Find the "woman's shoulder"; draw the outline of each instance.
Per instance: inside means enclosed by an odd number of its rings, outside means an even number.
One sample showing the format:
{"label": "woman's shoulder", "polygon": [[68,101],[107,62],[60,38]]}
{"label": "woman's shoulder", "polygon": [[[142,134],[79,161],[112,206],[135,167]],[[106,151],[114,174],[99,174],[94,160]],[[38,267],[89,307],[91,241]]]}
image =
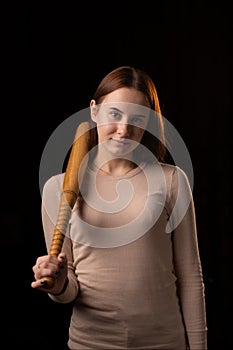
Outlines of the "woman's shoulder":
{"label": "woman's shoulder", "polygon": [[61,189],[65,173],[61,173],[52,176],[47,180],[46,181],[43,188],[43,193],[47,192],[56,191],[62,192],[61,191]]}
{"label": "woman's shoulder", "polygon": [[186,174],[184,170],[180,167],[176,165],[168,163],[159,163],[165,175],[166,176],[171,177],[169,176],[173,177],[174,175],[178,175],[186,177]]}
{"label": "woman's shoulder", "polygon": [[166,180],[168,187],[169,188],[175,190],[173,189],[184,188],[189,188],[190,186],[190,181],[186,173],[180,166],[167,163],[160,163],[161,168],[163,171],[164,176]]}
{"label": "woman's shoulder", "polygon": [[180,193],[181,196],[186,197],[188,197],[189,202],[192,195],[192,185],[190,181],[190,179],[185,171],[179,166],[171,164],[164,163],[160,163],[161,167],[163,170],[167,185],[169,190],[170,196]]}
{"label": "woman's shoulder", "polygon": [[170,163],[162,162],[154,161],[156,162],[148,163],[147,163],[146,167],[152,171],[152,172],[156,170],[157,171],[162,171],[165,178],[170,179],[168,178],[173,178],[179,176],[187,177],[186,176],[186,174],[184,170],[180,167],[176,165]]}
{"label": "woman's shoulder", "polygon": [[160,162],[157,164],[161,167],[160,168],[163,172],[165,177],[168,178],[172,178],[179,168],[175,165],[168,163]]}

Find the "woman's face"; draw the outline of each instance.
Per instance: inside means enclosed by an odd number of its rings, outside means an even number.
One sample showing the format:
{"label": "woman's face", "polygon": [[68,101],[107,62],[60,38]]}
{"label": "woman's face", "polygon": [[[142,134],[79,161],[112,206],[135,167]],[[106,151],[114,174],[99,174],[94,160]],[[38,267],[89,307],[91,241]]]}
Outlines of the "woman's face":
{"label": "woman's face", "polygon": [[91,114],[93,121],[97,123],[97,128],[99,144],[101,144],[111,153],[118,156],[130,153],[134,150],[141,141],[143,134],[148,122],[150,111],[150,107],[148,102],[143,93],[131,88],[120,88],[107,95],[104,99],[101,104],[97,105],[93,99],[90,104],[91,110]]}

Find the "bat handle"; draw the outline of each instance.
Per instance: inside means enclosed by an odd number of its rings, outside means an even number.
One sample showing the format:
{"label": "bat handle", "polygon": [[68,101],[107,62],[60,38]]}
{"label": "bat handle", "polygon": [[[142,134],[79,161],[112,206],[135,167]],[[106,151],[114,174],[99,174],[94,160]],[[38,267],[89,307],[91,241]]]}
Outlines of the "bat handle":
{"label": "bat handle", "polygon": [[[56,226],[55,226],[49,251],[49,255],[57,256],[61,253],[64,240],[66,231],[71,214],[72,210],[71,206],[70,205],[67,201],[67,194],[63,192],[61,195],[60,207],[58,216]],[[47,276],[43,278],[44,282],[45,282],[43,286],[44,288],[49,289],[53,288],[55,282],[55,278],[51,276]],[[74,196],[73,192],[71,196]],[[76,199],[76,194],[75,197]]]}
{"label": "bat handle", "polygon": [[[60,230],[55,227],[51,244],[49,252],[49,256],[50,255],[58,256],[60,253],[61,252],[64,239],[64,234],[60,232]],[[44,288],[49,289],[53,288],[55,282],[55,278],[51,276],[47,276],[43,278],[43,279],[45,283],[43,286]]]}

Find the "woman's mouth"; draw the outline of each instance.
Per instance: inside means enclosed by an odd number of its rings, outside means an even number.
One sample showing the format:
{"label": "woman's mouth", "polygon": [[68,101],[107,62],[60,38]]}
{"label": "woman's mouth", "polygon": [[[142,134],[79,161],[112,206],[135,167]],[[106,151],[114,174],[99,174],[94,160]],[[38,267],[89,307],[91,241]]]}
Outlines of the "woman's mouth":
{"label": "woman's mouth", "polygon": [[112,142],[113,141],[117,144],[122,145],[126,145],[130,143],[130,140],[129,139],[121,138],[112,138]]}

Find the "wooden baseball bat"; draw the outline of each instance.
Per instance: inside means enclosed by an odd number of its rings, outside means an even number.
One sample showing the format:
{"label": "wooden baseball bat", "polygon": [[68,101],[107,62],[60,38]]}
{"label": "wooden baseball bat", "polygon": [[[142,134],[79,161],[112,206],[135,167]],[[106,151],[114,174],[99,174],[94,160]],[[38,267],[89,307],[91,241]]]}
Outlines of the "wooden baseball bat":
{"label": "wooden baseball bat", "polygon": [[[88,152],[90,148],[90,129],[89,122],[81,122],[77,128],[75,135],[74,141],[72,146],[65,173],[64,177],[59,209],[56,223],[54,230],[50,248],[49,251],[49,255],[53,255],[57,256],[60,254],[71,214],[73,208],[78,196],[81,183],[87,165],[88,159]],[[43,278],[46,283],[42,286],[50,290],[54,285],[54,278],[49,276]]]}

